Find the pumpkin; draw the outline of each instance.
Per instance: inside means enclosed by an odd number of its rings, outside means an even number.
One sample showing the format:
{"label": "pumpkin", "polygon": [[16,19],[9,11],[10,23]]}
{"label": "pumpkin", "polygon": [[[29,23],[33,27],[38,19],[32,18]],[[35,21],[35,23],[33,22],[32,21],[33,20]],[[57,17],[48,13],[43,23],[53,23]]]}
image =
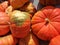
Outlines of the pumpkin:
{"label": "pumpkin", "polygon": [[8,36],[0,37],[0,45],[16,45],[16,41],[18,41],[11,35],[6,35]]}
{"label": "pumpkin", "polygon": [[4,2],[0,4],[0,12],[5,12],[5,10],[8,6],[8,1],[4,1]]}
{"label": "pumpkin", "polygon": [[0,36],[3,35],[7,34],[9,31],[10,30],[8,22],[9,23],[10,22],[10,18],[6,13],[2,12],[0,12]]}
{"label": "pumpkin", "polygon": [[17,38],[23,38],[29,33],[30,29],[30,17],[28,13],[27,12],[23,12],[16,10],[15,10],[11,13],[10,17],[11,21],[10,28],[13,36]]}
{"label": "pumpkin", "polygon": [[49,44],[50,45],[60,45],[60,35],[57,36],[52,39],[51,40]]}
{"label": "pumpkin", "polygon": [[25,3],[29,1],[30,0],[8,0],[10,4],[13,8],[14,9],[16,9],[22,7]]}
{"label": "pumpkin", "polygon": [[53,5],[60,4],[60,0],[39,0],[39,2],[43,5]]}
{"label": "pumpkin", "polygon": [[24,38],[19,40],[19,45],[39,45],[39,41],[35,35],[31,33],[30,33]]}
{"label": "pumpkin", "polygon": [[56,8],[52,9],[54,8],[50,8],[46,9],[46,8],[42,10],[41,10],[36,13],[35,14],[32,19],[31,21],[32,25],[31,28],[32,26],[32,30],[35,35],[40,39],[45,40],[49,40],[56,36],[60,34],[60,8]]}

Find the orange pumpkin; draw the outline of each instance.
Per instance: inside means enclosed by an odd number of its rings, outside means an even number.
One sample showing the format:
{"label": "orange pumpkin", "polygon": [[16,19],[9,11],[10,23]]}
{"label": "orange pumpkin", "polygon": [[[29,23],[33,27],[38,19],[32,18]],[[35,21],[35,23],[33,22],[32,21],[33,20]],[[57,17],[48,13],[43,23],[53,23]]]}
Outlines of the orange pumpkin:
{"label": "orange pumpkin", "polygon": [[60,35],[55,37],[50,41],[49,45],[60,45]]}
{"label": "orange pumpkin", "polygon": [[7,34],[9,31],[10,30],[8,22],[9,23],[10,22],[10,18],[6,13],[2,12],[0,12],[0,36],[3,35]]}
{"label": "orange pumpkin", "polygon": [[39,41],[38,41],[37,37],[36,37],[31,33],[27,35],[28,36],[24,38],[19,40],[19,45],[39,45]]}
{"label": "orange pumpkin", "polygon": [[36,13],[35,14],[32,19],[31,21],[32,23],[32,29],[33,33],[39,37],[40,39],[45,40],[49,40],[54,37],[60,34],[60,8],[53,8],[55,9],[50,8],[46,9],[46,8],[42,10],[41,10]]}
{"label": "orange pumpkin", "polygon": [[53,5],[60,4],[60,0],[39,0],[42,5]]}
{"label": "orange pumpkin", "polygon": [[25,3],[29,1],[30,0],[8,0],[10,4],[14,9],[22,7]]}
{"label": "orange pumpkin", "polygon": [[16,45],[16,41],[18,41],[11,35],[7,35],[9,36],[1,37],[0,38],[0,45]]}
{"label": "orange pumpkin", "polygon": [[30,15],[26,12],[21,12],[17,10],[16,10],[12,12],[11,15],[11,26],[10,27],[12,28],[10,28],[13,36],[19,38],[23,38],[29,33],[30,29]]}

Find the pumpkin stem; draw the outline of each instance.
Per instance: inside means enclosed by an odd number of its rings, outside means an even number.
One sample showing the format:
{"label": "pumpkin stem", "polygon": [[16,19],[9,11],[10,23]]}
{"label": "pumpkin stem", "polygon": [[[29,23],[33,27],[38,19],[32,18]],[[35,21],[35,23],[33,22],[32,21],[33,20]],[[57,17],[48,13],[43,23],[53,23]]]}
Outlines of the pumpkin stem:
{"label": "pumpkin stem", "polygon": [[46,21],[45,25],[48,25],[49,21],[49,19],[47,18],[44,20]]}

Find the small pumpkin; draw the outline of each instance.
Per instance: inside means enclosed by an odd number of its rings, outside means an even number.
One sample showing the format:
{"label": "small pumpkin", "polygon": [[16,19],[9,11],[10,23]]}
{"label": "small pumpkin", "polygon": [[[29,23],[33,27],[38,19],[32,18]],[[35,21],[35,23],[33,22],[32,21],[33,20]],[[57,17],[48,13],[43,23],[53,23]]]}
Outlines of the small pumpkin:
{"label": "small pumpkin", "polygon": [[60,4],[60,0],[39,0],[39,2],[43,5],[53,5]]}
{"label": "small pumpkin", "polygon": [[9,31],[10,30],[8,22],[9,24],[10,21],[10,17],[8,16],[9,15],[4,12],[0,12],[0,36],[3,35],[7,34]]}
{"label": "small pumpkin", "polygon": [[0,45],[16,45],[16,41],[18,41],[11,35],[6,35],[8,36],[0,37]]}
{"label": "small pumpkin", "polygon": [[40,39],[45,40],[49,40],[56,36],[60,34],[60,8],[52,8],[54,9],[50,8],[46,9],[46,8],[42,10],[41,10],[36,13],[35,14],[32,19],[31,21],[32,25],[31,28],[32,26],[32,30],[35,35]]}
{"label": "small pumpkin", "polygon": [[59,35],[55,37],[50,41],[49,45],[60,45],[60,35]]}
{"label": "small pumpkin", "polygon": [[30,33],[24,38],[19,40],[19,45],[39,45],[39,41],[35,35],[31,33]]}
{"label": "small pumpkin", "polygon": [[8,0],[10,4],[13,8],[14,9],[16,9],[22,7],[25,3],[29,1],[30,0]]}
{"label": "small pumpkin", "polygon": [[20,11],[16,10],[12,12],[11,15],[10,20],[11,18],[11,23],[10,27],[12,28],[10,28],[13,36],[17,38],[23,38],[29,33],[30,29],[30,15],[26,12],[22,12]]}

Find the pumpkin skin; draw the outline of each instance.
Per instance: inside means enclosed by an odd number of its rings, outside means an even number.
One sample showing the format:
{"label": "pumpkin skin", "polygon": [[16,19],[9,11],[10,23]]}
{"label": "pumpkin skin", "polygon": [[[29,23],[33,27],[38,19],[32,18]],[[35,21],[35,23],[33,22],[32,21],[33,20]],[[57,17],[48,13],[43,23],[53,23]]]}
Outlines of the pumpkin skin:
{"label": "pumpkin skin", "polygon": [[49,45],[60,45],[60,35],[59,35],[55,37],[50,41]]}
{"label": "pumpkin skin", "polygon": [[39,42],[36,36],[33,35],[35,34],[30,33],[24,38],[19,40],[19,45],[39,45]]}
{"label": "pumpkin skin", "polygon": [[17,10],[16,10],[12,12],[11,15],[11,26],[10,27],[12,28],[10,28],[13,36],[17,38],[25,38],[23,37],[27,36],[28,32],[29,34],[30,28],[30,18],[29,14],[25,12],[21,12]]}
{"label": "pumpkin skin", "polygon": [[49,9],[44,9],[37,12],[33,17],[31,21],[32,23],[32,30],[34,34],[36,34],[37,37],[43,40],[49,40],[56,36],[60,34],[60,8],[56,8],[52,9],[51,8]]}
{"label": "pumpkin skin", "polygon": [[39,0],[39,2],[43,5],[53,5],[60,4],[60,0]]}
{"label": "pumpkin skin", "polygon": [[16,9],[22,7],[25,3],[29,1],[30,0],[8,0],[10,4],[13,8],[14,9]]}
{"label": "pumpkin skin", "polygon": [[0,36],[3,35],[7,34],[9,31],[10,30],[8,22],[10,22],[10,18],[6,13],[2,12],[0,12]]}
{"label": "pumpkin skin", "polygon": [[0,37],[0,45],[16,45],[16,40],[17,42],[16,38],[15,38],[11,35],[6,35],[8,36]]}

